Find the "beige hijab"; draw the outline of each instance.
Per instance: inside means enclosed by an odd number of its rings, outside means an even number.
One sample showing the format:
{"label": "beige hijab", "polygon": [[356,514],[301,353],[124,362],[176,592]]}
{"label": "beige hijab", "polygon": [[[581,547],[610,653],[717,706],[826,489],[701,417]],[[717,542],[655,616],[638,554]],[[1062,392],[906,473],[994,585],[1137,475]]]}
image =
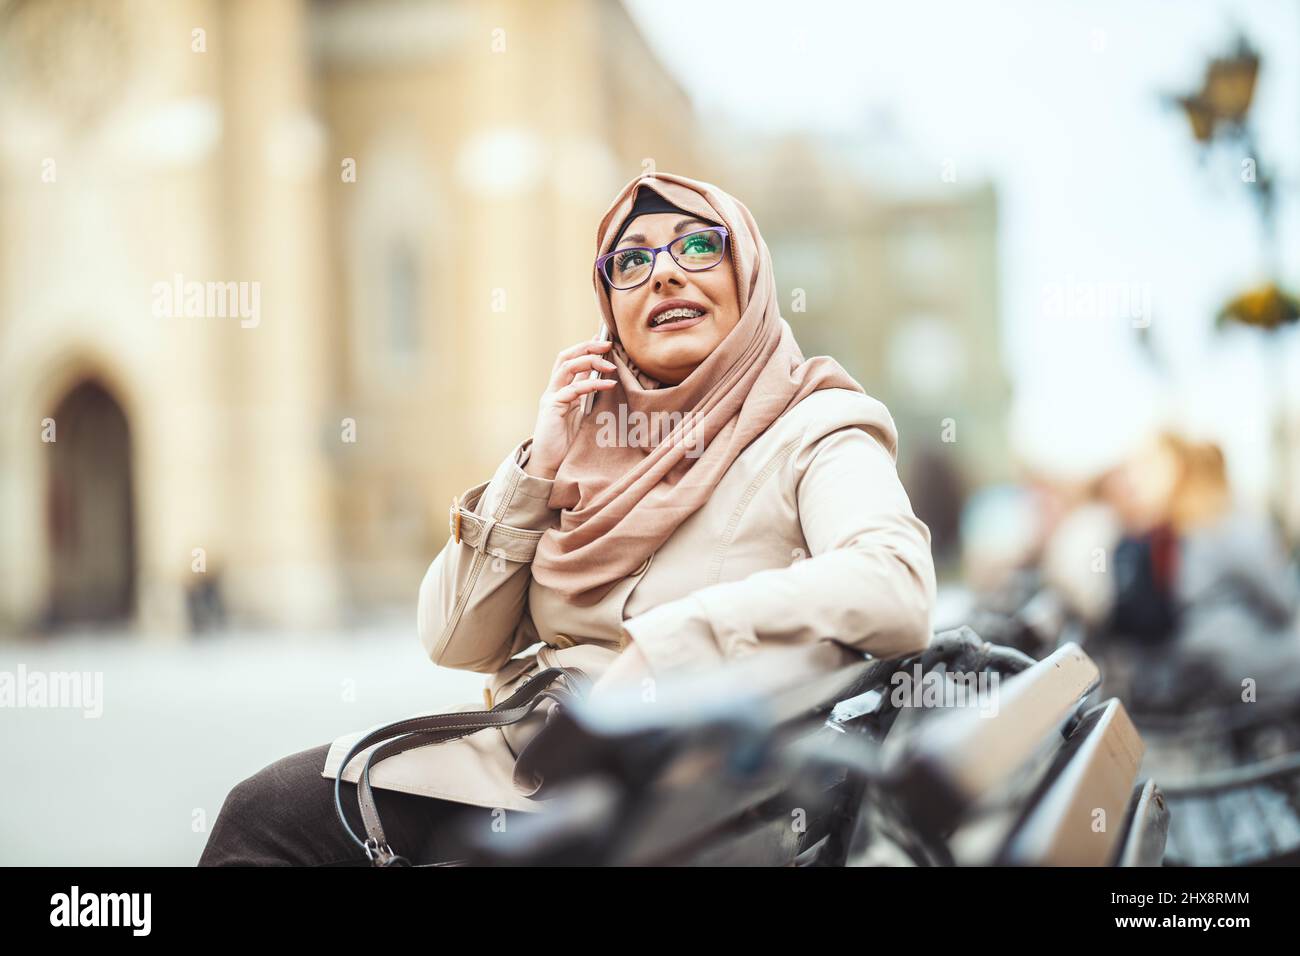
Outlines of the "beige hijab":
{"label": "beige hijab", "polygon": [[[707,501],[723,474],[742,451],[788,409],[818,388],[864,389],[833,359],[824,355],[805,360],[785,319],[780,315],[770,254],[751,213],[741,202],[712,184],[658,171],[628,181],[604,215],[597,230],[597,256],[607,252],[643,184],[684,210],[725,226],[739,297],[740,321],[707,358],[678,385],[662,385],[637,368],[618,343],[608,357],[616,366],[617,385],[596,395],[590,413],[582,416],[580,402],[570,414],[571,445],[557,472],[548,505],[560,510],[560,522],[541,537],[532,566],[533,579],[577,604],[593,604],[644,562],[684,521]],[[677,427],[657,430],[658,444],[639,442],[609,446],[609,428],[598,441],[601,426],[619,415],[623,405],[624,420],[678,421]],[[593,282],[604,321],[614,339],[617,333],[608,292],[593,268]]]}

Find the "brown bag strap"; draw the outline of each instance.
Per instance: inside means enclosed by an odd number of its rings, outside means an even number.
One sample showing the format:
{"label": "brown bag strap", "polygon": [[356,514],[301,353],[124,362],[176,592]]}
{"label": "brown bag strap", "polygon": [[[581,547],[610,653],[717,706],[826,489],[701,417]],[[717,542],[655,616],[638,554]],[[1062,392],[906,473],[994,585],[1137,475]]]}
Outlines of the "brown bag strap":
{"label": "brown bag strap", "polygon": [[[340,764],[335,780],[335,804],[337,816],[351,839],[361,847],[375,866],[410,865],[409,860],[393,852],[386,839],[374,799],[370,778],[371,767],[389,757],[413,749],[460,738],[490,727],[504,727],[524,719],[546,698],[561,702],[565,696],[580,696],[591,683],[583,671],[574,667],[550,667],[532,676],[511,695],[488,710],[463,711],[414,717],[389,724],[367,733],[354,743]],[[358,753],[378,742],[378,746],[368,755],[358,779],[358,801],[367,838],[363,840],[352,830],[343,812],[341,790],[344,769]]]}

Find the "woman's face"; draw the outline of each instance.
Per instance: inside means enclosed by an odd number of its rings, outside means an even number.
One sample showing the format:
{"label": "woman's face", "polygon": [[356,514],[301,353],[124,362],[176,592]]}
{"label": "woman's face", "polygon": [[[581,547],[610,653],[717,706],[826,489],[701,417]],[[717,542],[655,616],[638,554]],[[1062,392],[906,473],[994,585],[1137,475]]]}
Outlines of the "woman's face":
{"label": "woman's face", "polygon": [[[730,250],[721,262],[709,270],[694,272],[682,269],[666,250],[658,255],[651,276],[638,287],[628,290],[610,289],[610,298],[619,338],[634,362],[651,377],[670,386],[679,383],[711,353],[739,321],[738,297]],[[638,215],[615,249],[638,246],[651,248],[665,245],[677,237],[706,227],[710,224],[675,212]],[[692,308],[704,313],[697,317],[674,321],[651,327],[651,320],[665,305]]]}

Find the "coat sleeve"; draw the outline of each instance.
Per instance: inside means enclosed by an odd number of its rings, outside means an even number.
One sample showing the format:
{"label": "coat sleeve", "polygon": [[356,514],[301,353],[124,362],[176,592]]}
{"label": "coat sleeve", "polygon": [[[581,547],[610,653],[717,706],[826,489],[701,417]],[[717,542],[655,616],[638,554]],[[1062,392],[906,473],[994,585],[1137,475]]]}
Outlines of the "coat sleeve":
{"label": "coat sleeve", "polygon": [[465,491],[449,511],[451,537],[429,567],[420,586],[417,617],[420,642],[435,664],[486,673],[497,671],[511,657],[536,642],[536,634],[526,613],[527,592],[531,579],[530,565],[543,532],[559,523],[559,510],[548,507],[553,481],[527,474],[523,469],[531,447],[531,437],[520,443],[502,462],[491,479]]}
{"label": "coat sleeve", "polygon": [[638,644],[654,674],[704,667],[754,652],[762,644],[798,645],[828,638],[880,658],[895,658],[923,650],[929,644],[936,585],[929,530],[914,514],[890,452],[866,427],[843,427],[794,452],[790,460],[797,512],[810,555],[796,557],[788,567],[763,570],[737,581],[714,584],[624,621],[624,631]]}

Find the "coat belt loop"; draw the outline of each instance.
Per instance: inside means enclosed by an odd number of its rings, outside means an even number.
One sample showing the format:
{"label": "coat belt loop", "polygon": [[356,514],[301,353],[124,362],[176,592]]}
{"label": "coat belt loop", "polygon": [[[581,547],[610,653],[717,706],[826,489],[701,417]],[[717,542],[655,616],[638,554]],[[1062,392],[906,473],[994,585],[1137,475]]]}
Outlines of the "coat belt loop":
{"label": "coat belt loop", "polygon": [[486,552],[490,534],[497,522],[495,518],[489,517],[484,519],[481,529],[481,537],[477,547],[478,550]]}

